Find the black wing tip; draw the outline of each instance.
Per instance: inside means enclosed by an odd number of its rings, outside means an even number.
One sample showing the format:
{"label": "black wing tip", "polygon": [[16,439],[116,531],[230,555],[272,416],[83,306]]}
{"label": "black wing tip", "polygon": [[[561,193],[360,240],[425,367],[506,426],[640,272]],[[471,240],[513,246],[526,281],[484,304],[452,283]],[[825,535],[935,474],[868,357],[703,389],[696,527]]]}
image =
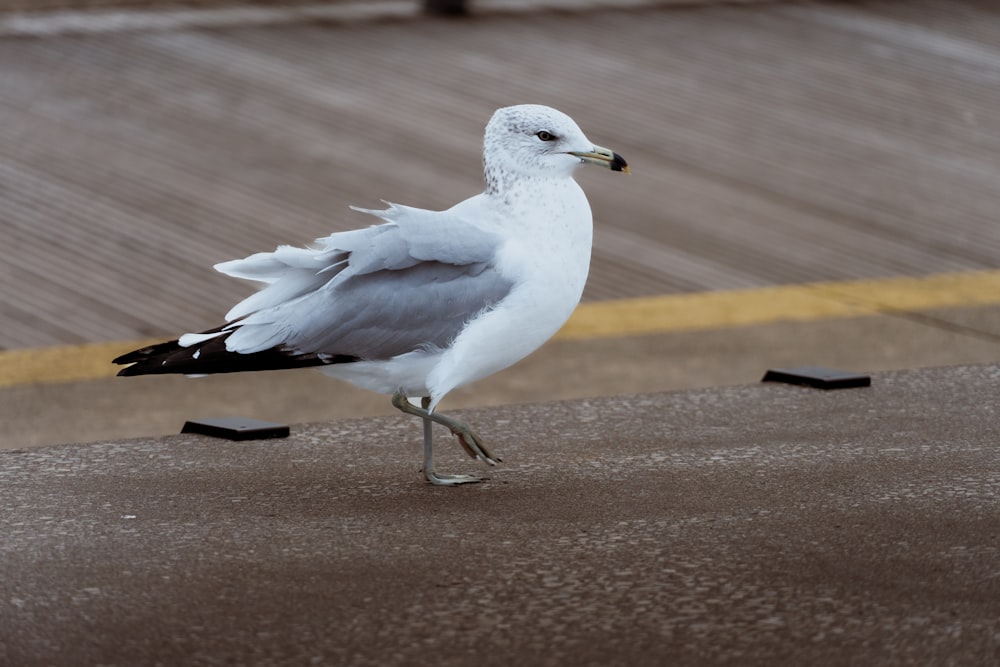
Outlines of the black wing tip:
{"label": "black wing tip", "polygon": [[279,347],[248,354],[227,351],[225,347],[225,336],[219,336],[188,347],[183,347],[175,340],[138,349],[115,358],[111,362],[118,365],[131,364],[119,370],[117,376],[126,377],[144,375],[177,374],[203,375],[272,370],[281,370],[356,362],[360,358],[348,355],[297,354]]}
{"label": "black wing tip", "polygon": [[110,363],[117,365],[122,365],[134,363],[148,358],[153,352],[152,348],[148,347],[132,351],[114,358]]}
{"label": "black wing tip", "polygon": [[152,345],[137,349],[114,358],[111,363],[117,365],[129,365],[117,372],[117,376],[134,376],[159,372],[155,369],[160,367],[166,358],[181,348],[177,339],[166,342]]}
{"label": "black wing tip", "polygon": [[116,376],[123,377],[135,376],[149,373],[149,371],[142,368],[142,364],[138,362],[121,369],[117,372]]}

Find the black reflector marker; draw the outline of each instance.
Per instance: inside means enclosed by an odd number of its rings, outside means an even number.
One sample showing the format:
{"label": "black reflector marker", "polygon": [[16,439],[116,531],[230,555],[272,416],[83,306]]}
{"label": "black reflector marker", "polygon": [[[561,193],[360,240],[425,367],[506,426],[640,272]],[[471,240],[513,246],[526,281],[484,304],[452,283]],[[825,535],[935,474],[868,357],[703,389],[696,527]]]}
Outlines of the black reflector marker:
{"label": "black reflector marker", "polygon": [[192,433],[238,441],[288,437],[290,433],[289,426],[255,419],[238,417],[227,417],[229,418],[205,419],[194,421],[186,421],[181,433]]}
{"label": "black reflector marker", "polygon": [[803,385],[821,389],[839,389],[863,387],[871,386],[871,379],[869,375],[818,367],[799,367],[795,368],[772,369],[768,370],[761,382],[779,382],[798,385]]}

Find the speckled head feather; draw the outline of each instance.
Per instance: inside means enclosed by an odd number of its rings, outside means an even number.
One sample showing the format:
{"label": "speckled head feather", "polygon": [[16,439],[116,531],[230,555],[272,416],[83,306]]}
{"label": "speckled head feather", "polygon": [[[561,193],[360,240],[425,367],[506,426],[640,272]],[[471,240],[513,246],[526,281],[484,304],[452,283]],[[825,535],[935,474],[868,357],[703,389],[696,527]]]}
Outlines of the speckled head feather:
{"label": "speckled head feather", "polygon": [[527,104],[497,109],[487,125],[484,137],[484,174],[487,194],[502,194],[512,181],[526,178],[544,179],[569,177],[574,169],[582,163],[581,159],[571,153],[592,151],[594,147],[571,117],[555,109],[543,105]]}

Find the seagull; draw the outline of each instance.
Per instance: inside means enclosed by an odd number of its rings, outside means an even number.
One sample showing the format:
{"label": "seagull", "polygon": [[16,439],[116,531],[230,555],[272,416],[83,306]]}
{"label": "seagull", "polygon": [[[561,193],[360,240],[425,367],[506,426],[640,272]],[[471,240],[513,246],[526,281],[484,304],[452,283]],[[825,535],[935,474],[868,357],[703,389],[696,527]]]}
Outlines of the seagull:
{"label": "seagull", "polygon": [[579,165],[592,164],[629,174],[628,164],[619,154],[592,143],[568,115],[547,106],[530,104],[498,108],[485,128],[483,152],[485,191],[440,212],[389,203],[385,210],[350,208],[379,218],[382,223],[321,238],[308,247],[287,246],[214,265],[222,274],[263,284],[261,289],[230,309],[224,325],[121,355],[112,362],[125,366],[118,375],[175,374],[198,375],[311,367],[364,389],[390,395],[393,407],[423,420],[423,476],[432,484],[449,486],[482,481],[479,476],[436,473],[433,455],[432,422],[447,426],[469,456],[494,466],[499,461],[469,424],[435,411],[446,393],[502,370],[531,354],[560,329],[580,300],[588,274],[592,242],[592,213],[585,195],[571,175]]}

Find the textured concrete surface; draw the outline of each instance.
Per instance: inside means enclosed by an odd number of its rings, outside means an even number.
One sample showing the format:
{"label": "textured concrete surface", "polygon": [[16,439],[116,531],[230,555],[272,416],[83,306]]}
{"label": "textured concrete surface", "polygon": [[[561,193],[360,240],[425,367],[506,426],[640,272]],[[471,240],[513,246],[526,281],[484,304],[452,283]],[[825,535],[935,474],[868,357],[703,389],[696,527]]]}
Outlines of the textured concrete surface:
{"label": "textured concrete surface", "polygon": [[[241,443],[186,436],[0,451],[0,664],[257,664],[624,665],[683,664],[826,665],[987,665],[1000,660],[1000,412],[1000,364],[877,373],[871,388],[826,392],[772,383],[464,412],[506,460],[484,484],[454,489],[425,486],[418,473],[419,424],[403,417],[340,421],[295,428],[289,439]],[[441,435],[442,470],[477,470]]]}

